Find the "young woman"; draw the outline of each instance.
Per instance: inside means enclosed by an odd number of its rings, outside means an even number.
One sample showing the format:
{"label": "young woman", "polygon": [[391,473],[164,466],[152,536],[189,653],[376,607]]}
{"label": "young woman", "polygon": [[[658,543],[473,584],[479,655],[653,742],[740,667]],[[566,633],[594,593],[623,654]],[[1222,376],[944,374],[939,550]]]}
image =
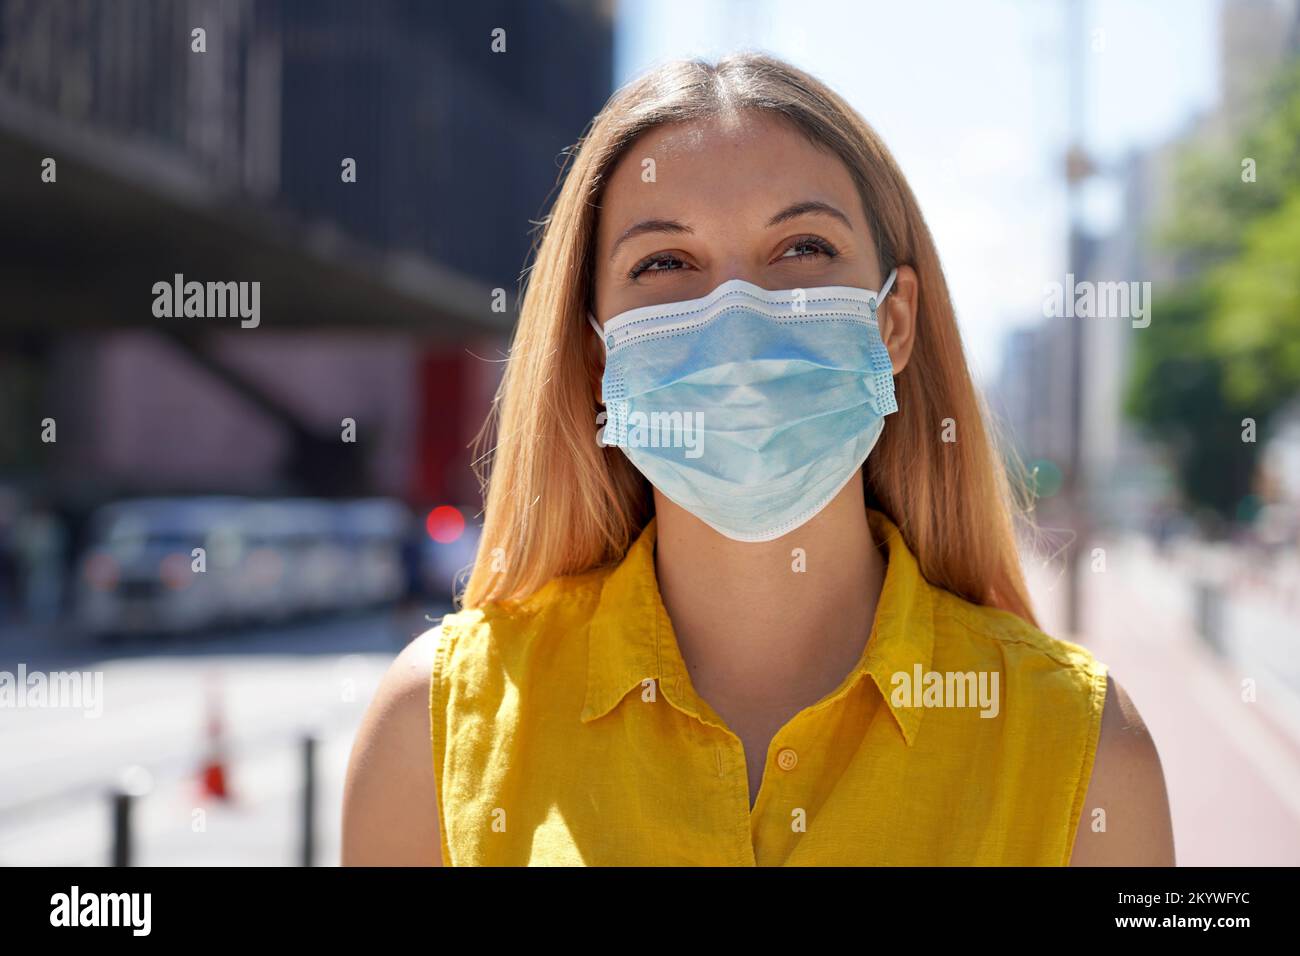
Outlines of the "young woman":
{"label": "young woman", "polygon": [[458,611],[406,648],[387,675],[359,731],[348,776],[343,823],[344,864],[547,865],[957,865],[1173,864],[1171,829],[1160,760],[1134,706],[1089,651],[1038,630],[1017,559],[1007,482],[982,420],[937,254],[912,192],[880,139],[842,99],[811,77],[773,58],[745,53],[716,63],[673,62],[624,89],[600,113],[576,155],[544,229],[495,411],[497,429],[481,545]]}

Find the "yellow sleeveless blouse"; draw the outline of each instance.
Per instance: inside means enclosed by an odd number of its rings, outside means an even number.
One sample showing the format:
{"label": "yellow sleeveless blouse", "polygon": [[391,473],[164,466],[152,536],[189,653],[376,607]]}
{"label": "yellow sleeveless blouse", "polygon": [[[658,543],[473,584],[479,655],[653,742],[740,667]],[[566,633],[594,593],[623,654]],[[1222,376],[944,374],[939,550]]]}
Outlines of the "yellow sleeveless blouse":
{"label": "yellow sleeveless blouse", "polygon": [[753,810],[741,741],[693,688],[656,584],[653,518],[618,565],[554,580],[518,606],[491,605],[449,614],[442,621],[430,683],[431,743],[444,865],[758,866],[897,865],[1063,865],[1069,862],[1098,743],[1107,669],[1083,647],[1047,636],[1010,613],[972,604],[926,582],[894,523],[869,510],[873,535],[887,553],[886,573],[872,630],[860,661],[835,690],[793,716],[773,737]]}

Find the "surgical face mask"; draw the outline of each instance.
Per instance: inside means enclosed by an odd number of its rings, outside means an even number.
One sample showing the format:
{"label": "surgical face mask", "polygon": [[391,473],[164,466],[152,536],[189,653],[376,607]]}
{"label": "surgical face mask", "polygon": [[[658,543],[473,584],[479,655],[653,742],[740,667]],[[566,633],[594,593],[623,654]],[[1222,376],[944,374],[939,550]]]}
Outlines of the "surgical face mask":
{"label": "surgical face mask", "polygon": [[897,277],[894,269],[879,292],[843,286],[774,291],[734,278],[702,298],[634,309],[615,316],[602,329],[589,312],[588,319],[603,340],[607,354],[601,389],[606,408],[601,443],[621,448],[637,469],[664,495],[730,539],[754,542],[775,539],[802,525],[827,506],[863,464],[882,432],[885,416],[897,410],[890,357],[882,339],[875,313]]}

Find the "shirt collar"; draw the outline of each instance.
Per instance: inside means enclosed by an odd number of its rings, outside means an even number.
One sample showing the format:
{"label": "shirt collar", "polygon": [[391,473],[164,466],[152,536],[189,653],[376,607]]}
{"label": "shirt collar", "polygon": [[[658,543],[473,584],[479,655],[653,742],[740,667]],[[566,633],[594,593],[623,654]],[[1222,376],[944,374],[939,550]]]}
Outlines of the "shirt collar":
{"label": "shirt collar", "polygon": [[[604,579],[597,608],[590,621],[588,680],[581,720],[588,722],[606,714],[635,687],[652,678],[674,695],[674,703],[684,697],[681,685],[686,673],[658,589],[654,561],[656,519],[652,517],[621,561]],[[912,679],[916,668],[928,673],[932,661],[934,637],[932,586],[924,579],[898,528],[882,512],[867,509],[873,538],[887,557],[885,576],[870,636],[861,659],[831,696],[841,695],[864,674],[870,673],[909,747],[914,741],[925,709],[896,703],[892,700],[893,676],[902,672]]]}

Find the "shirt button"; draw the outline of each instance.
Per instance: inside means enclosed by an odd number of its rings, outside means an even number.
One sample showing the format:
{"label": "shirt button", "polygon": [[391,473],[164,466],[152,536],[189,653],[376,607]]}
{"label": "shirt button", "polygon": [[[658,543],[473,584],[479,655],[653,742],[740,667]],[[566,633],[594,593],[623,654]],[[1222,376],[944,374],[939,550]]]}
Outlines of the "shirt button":
{"label": "shirt button", "polygon": [[778,752],[776,760],[779,767],[783,770],[790,771],[796,766],[798,759],[796,751],[790,748],[784,748]]}

